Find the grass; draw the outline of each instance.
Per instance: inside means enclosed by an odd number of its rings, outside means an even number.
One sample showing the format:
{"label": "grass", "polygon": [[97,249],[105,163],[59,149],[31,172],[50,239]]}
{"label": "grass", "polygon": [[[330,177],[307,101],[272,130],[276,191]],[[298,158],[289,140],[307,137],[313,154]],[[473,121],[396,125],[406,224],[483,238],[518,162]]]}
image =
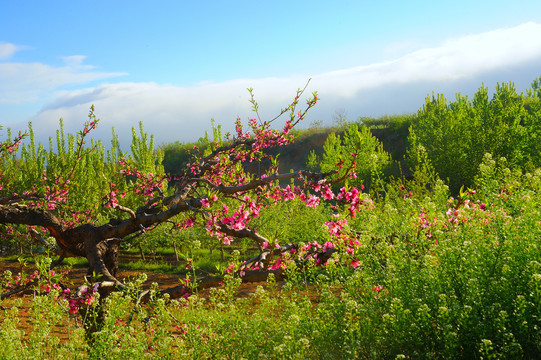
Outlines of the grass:
{"label": "grass", "polygon": [[[161,273],[178,274],[183,275],[192,273],[192,270],[187,268],[187,259],[192,259],[194,267],[198,276],[209,274],[215,274],[221,272],[218,270],[228,266],[234,259],[232,252],[244,246],[239,245],[228,247],[224,254],[224,259],[222,260],[220,251],[216,250],[211,251],[207,249],[196,249],[187,254],[183,254],[179,253],[179,262],[176,262],[173,248],[162,247],[156,248],[153,256],[146,253],[146,260],[141,260],[139,251],[136,249],[123,250],[121,254],[137,256],[138,260],[126,261],[119,260],[119,269],[157,272]],[[247,259],[257,254],[256,249],[245,248],[242,253]],[[157,260],[152,260],[154,256]]]}
{"label": "grass", "polygon": [[[234,247],[228,248],[224,255],[224,260],[222,260],[220,252],[216,250],[212,251],[205,249],[197,249],[193,251],[189,255],[179,254],[179,263],[174,257],[174,250],[171,248],[161,247],[156,249],[154,255],[157,260],[153,260],[153,256],[147,254],[145,261],[139,257],[140,253],[137,249],[127,249],[121,251],[121,258],[118,265],[120,269],[137,271],[184,275],[193,272],[186,268],[187,263],[186,259],[190,257],[194,260],[195,269],[197,269],[196,275],[200,276],[202,275],[219,273],[218,269],[227,267],[233,259],[232,252],[235,248]],[[0,257],[0,261],[13,263],[22,261],[27,264],[35,264],[35,256],[42,256],[38,254],[32,255],[12,255]],[[88,259],[81,257],[70,257],[63,260],[62,265],[71,268],[88,268]],[[244,252],[248,258],[256,255],[256,251],[252,249],[249,249]],[[122,255],[136,256],[137,260],[128,260],[122,259]]]}

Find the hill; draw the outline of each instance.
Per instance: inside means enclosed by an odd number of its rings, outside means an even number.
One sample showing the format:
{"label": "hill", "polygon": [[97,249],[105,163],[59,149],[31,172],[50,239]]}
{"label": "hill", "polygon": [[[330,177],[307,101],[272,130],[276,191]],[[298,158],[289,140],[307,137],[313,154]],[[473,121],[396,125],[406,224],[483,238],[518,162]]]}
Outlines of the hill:
{"label": "hill", "polygon": [[[320,157],[323,153],[323,146],[329,134],[334,133],[341,135],[350,123],[345,123],[336,127],[314,127],[306,129],[296,130],[296,138],[293,143],[279,148],[269,148],[266,152],[275,156],[279,154],[279,172],[286,172],[290,170],[295,170],[305,169],[309,155],[313,151]],[[391,155],[393,160],[402,161],[406,153],[408,130],[412,116],[408,115],[397,115],[377,118],[361,118],[356,122],[360,125],[370,127],[372,134],[382,143],[384,150]],[[197,142],[183,144],[178,142],[162,145],[161,149],[164,153],[163,165],[166,173],[175,174],[189,162],[190,151],[196,146],[203,149],[205,145],[201,139]],[[257,173],[263,164],[252,165],[253,172]]]}

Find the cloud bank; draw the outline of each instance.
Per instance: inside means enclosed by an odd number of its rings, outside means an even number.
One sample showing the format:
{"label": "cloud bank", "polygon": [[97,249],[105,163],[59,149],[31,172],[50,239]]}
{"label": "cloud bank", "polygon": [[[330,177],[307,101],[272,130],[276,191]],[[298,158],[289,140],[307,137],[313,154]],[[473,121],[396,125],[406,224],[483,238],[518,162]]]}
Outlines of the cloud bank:
{"label": "cloud bank", "polygon": [[[94,71],[94,67],[89,65],[84,65],[85,56],[79,55],[62,57],[64,65],[57,67],[39,63],[0,62],[0,103],[8,103],[19,104],[33,102],[42,99],[48,100],[48,94],[62,87],[79,84],[85,84],[92,81],[123,75],[122,73],[109,73]],[[19,48],[12,44],[0,44],[0,60],[3,54],[5,58],[11,57]]]}
{"label": "cloud bank", "polygon": [[[57,91],[53,100],[31,119],[38,134],[54,135],[50,130],[56,128],[60,117],[64,118],[65,127],[69,131],[79,130],[92,103],[102,121],[96,135],[107,142],[110,138],[111,127],[115,127],[124,149],[128,149],[132,128],[142,120],[146,130],[156,136],[157,143],[177,141],[193,141],[209,130],[211,117],[230,131],[237,116],[246,119],[254,116],[250,109],[248,87],[252,88],[260,105],[260,113],[264,119],[273,118],[293,97],[297,89],[304,86],[308,79],[312,78],[307,93],[317,90],[321,99],[308,121],[316,120],[330,123],[336,109],[345,109],[351,118],[417,111],[422,104],[426,95],[434,91],[452,97],[455,92],[472,93],[484,83],[493,87],[496,82],[514,81],[519,90],[527,88],[530,82],[541,74],[541,24],[531,23],[447,40],[437,47],[420,49],[393,60],[320,74],[301,74],[284,78],[238,79],[216,83],[203,83],[188,87],[147,82],[143,83],[128,82],[104,83],[98,86],[76,90]],[[0,84],[12,81],[13,85],[0,85],[0,96],[3,100],[16,101],[23,97],[39,97],[41,92],[59,88],[67,84],[76,84],[116,76],[120,74],[101,73],[83,64],[84,56],[65,58],[65,66],[56,68],[41,64],[0,63]],[[0,57],[13,51],[0,44]]]}

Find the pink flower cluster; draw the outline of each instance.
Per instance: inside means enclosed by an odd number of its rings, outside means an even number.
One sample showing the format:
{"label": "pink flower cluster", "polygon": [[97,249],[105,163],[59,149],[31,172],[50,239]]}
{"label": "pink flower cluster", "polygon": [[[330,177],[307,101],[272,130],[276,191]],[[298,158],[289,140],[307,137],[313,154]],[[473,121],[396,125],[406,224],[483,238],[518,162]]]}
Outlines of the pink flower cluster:
{"label": "pink flower cluster", "polygon": [[76,314],[82,307],[91,306],[95,302],[96,298],[95,294],[98,290],[99,284],[97,281],[91,288],[85,287],[75,296],[71,296],[71,292],[69,288],[66,288],[61,294],[61,298],[68,300],[69,310],[70,314]]}
{"label": "pink flower cluster", "polygon": [[[361,199],[360,196],[361,192],[359,189],[355,188],[347,189],[344,186],[340,191],[336,197],[336,199],[344,203],[348,206],[347,210],[349,211],[349,215],[353,218],[356,217],[356,213],[360,210],[361,206],[365,206],[365,207],[369,208],[373,205],[373,201],[370,199]],[[361,186],[361,190],[364,188]]]}
{"label": "pink flower cluster", "polygon": [[[221,240],[224,244],[229,245],[233,241],[231,237],[225,235],[220,229],[224,226],[236,230],[241,230],[248,227],[248,222],[252,219],[259,216],[259,212],[261,208],[261,204],[258,204],[247,195],[245,195],[240,203],[239,208],[230,215],[230,208],[223,203],[221,209],[210,215],[206,223],[206,229],[211,235],[216,237]],[[213,196],[213,202],[217,200],[217,196]]]}
{"label": "pink flower cluster", "polygon": [[99,121],[100,120],[95,117],[94,112],[94,105],[92,105],[89,112],[88,116],[88,120],[84,123],[84,128],[81,133],[83,139],[86,135],[87,135],[93,130],[97,127]]}
{"label": "pink flower cluster", "polygon": [[[55,209],[57,205],[66,203],[68,198],[70,181],[69,179],[63,180],[61,176],[55,178],[53,185],[47,186],[45,198],[47,203],[48,209],[51,210]],[[45,171],[43,175],[46,179]]]}
{"label": "pink flower cluster", "polygon": [[274,147],[279,146],[283,146],[288,144],[292,141],[292,137],[287,135],[292,127],[291,122],[287,122],[282,132],[270,128],[270,123],[266,122],[262,124],[258,124],[258,120],[252,117],[249,121],[249,125],[254,133],[254,139],[255,141],[252,145],[252,151],[255,152],[260,151],[266,148]]}
{"label": "pink flower cluster", "polygon": [[106,201],[105,206],[108,207],[115,208],[117,207],[119,202],[118,197],[120,194],[120,198],[124,198],[126,196],[126,192],[119,193],[119,190],[114,183],[110,182],[109,187],[110,187],[110,191],[109,192],[105,197]]}
{"label": "pink flower cluster", "polygon": [[98,121],[96,119],[86,123],[82,132],[83,135],[87,135],[88,134],[97,127]]}
{"label": "pink flower cluster", "polygon": [[459,209],[454,207],[450,207],[446,213],[447,217],[448,215],[448,220],[451,224],[455,224],[455,225],[459,223],[460,210]]}
{"label": "pink flower cluster", "polygon": [[331,236],[335,237],[339,239],[345,239],[347,235],[343,233],[344,227],[347,226],[347,219],[343,218],[344,219],[336,220],[331,220],[323,224],[327,226],[327,227]]}
{"label": "pink flower cluster", "polygon": [[418,226],[420,226],[420,229],[425,230],[425,236],[428,238],[432,238],[432,232],[435,227],[436,229],[437,223],[437,218],[435,215],[431,220],[427,218],[427,215],[425,211],[421,211],[419,214],[418,222]]}
{"label": "pink flower cluster", "polygon": [[19,133],[13,140],[9,141],[9,140],[2,143],[0,143],[0,160],[4,158],[6,156],[17,151],[18,147],[26,135],[25,133]]}
{"label": "pink flower cluster", "polygon": [[183,222],[176,225],[178,229],[182,230],[190,228],[194,226],[196,218],[193,216],[191,216],[183,221]]}
{"label": "pink flower cluster", "polygon": [[24,286],[40,278],[39,274],[37,270],[35,270],[32,274],[28,275],[22,273],[18,273],[13,279],[13,281],[8,281],[3,285],[7,289],[13,289],[17,287]]}
{"label": "pink flower cluster", "polygon": [[120,175],[130,176],[134,176],[137,180],[133,186],[133,190],[136,195],[141,195],[147,197],[153,196],[157,189],[163,190],[164,184],[167,179],[166,175],[156,175],[152,173],[144,173],[139,171],[134,165],[129,163],[125,158],[119,160],[119,164],[123,167],[120,171]]}
{"label": "pink flower cluster", "polygon": [[[373,205],[372,199],[366,198],[360,198],[361,190],[354,188],[347,189],[343,187],[337,195],[334,194],[329,185],[325,185],[325,180],[309,185],[315,193],[305,193],[297,186],[292,187],[289,185],[283,188],[279,186],[270,187],[265,191],[257,192],[255,200],[246,195],[243,199],[240,206],[233,214],[229,213],[229,208],[224,205],[222,209],[217,211],[208,218],[206,227],[208,232],[221,240],[226,244],[230,243],[231,239],[220,232],[220,226],[227,226],[228,228],[238,230],[248,228],[248,224],[251,219],[259,216],[259,211],[269,204],[265,204],[265,199],[273,200],[275,204],[281,201],[288,201],[297,198],[304,202],[309,207],[317,207],[322,200],[336,200],[342,203],[346,204],[350,216],[355,217],[356,213],[360,210],[361,206],[369,207]],[[332,221],[326,224],[329,228],[332,235],[338,238],[343,235],[340,231],[347,222],[344,218],[338,222]],[[209,207],[216,199],[211,202],[207,198],[201,201],[203,207]]]}
{"label": "pink flower cluster", "polygon": [[39,284],[38,285],[41,290],[48,293],[54,290],[60,291],[59,298],[68,300],[69,312],[72,314],[76,314],[82,305],[91,305],[95,300],[94,294],[96,293],[99,283],[94,284],[92,289],[84,288],[81,292],[81,296],[71,297],[71,290],[68,288],[63,289],[59,284],[63,277],[69,273],[69,269],[60,273],[50,270],[44,274],[41,274],[36,270],[29,275],[21,273],[14,277],[12,282],[8,281],[3,286],[8,289],[14,289],[27,286],[31,283]]}
{"label": "pink flower cluster", "polygon": [[[83,223],[87,223],[91,222],[94,217],[94,215],[93,210],[89,209],[87,209],[83,211],[73,211],[70,213],[71,217],[71,219],[67,218],[62,218],[62,223],[68,228],[74,227],[78,225]],[[46,229],[42,228],[45,233]]]}
{"label": "pink flower cluster", "polygon": [[[26,134],[19,133],[17,137],[16,137],[11,141],[7,141],[0,143],[0,163],[7,156],[12,153],[16,152],[22,140],[26,135]],[[0,179],[1,181],[4,176],[2,169],[0,169]],[[4,187],[0,182],[0,191],[4,189]]]}

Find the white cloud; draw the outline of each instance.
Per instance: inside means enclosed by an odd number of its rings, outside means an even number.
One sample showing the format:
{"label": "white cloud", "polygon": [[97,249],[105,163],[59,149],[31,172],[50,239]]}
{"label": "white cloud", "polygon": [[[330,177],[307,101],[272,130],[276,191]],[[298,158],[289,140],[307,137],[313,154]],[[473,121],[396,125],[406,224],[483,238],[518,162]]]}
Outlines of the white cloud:
{"label": "white cloud", "polygon": [[452,81],[467,77],[477,73],[487,72],[533,60],[541,57],[541,24],[527,23],[516,27],[501,29],[480,34],[472,35],[445,41],[441,46],[437,47],[418,50],[395,60],[338,71],[331,72],[313,77],[317,81],[323,83],[323,88],[335,94],[340,94],[344,96],[352,96],[362,89],[376,87],[394,83],[403,83],[419,81],[439,81],[443,80]]}
{"label": "white cloud", "polygon": [[32,102],[41,99],[46,99],[49,93],[64,86],[78,84],[84,84],[93,81],[123,75],[120,73],[109,73],[92,71],[93,67],[83,64],[85,57],[78,55],[63,58],[64,62],[64,66],[56,67],[40,63],[28,63],[6,62],[0,63],[0,103],[12,103],[16,104]]}
{"label": "white cloud", "polygon": [[[131,141],[130,128],[142,120],[147,131],[157,136],[159,142],[179,140],[185,141],[194,140],[203,135],[205,130],[210,130],[210,119],[215,118],[217,123],[224,124],[229,132],[238,115],[245,119],[249,116],[255,116],[250,109],[248,87],[253,87],[257,99],[261,99],[261,115],[265,118],[276,115],[282,106],[292,99],[299,84],[307,80],[298,81],[275,79],[262,79],[258,80],[233,80],[228,82],[207,84],[194,87],[181,87],[151,83],[127,83],[105,84],[95,88],[68,92],[46,107],[32,120],[36,129],[42,130],[55,128],[58,124],[58,118],[63,117],[66,130],[74,132],[80,129],[91,105],[95,105],[97,115],[102,121],[96,134],[101,138],[110,139],[111,126],[121,134],[121,142],[127,150],[126,141]],[[275,90],[284,89],[281,93]]]}
{"label": "white cloud", "polygon": [[0,60],[8,59],[14,55],[16,51],[17,51],[23,48],[10,43],[0,42]]}
{"label": "white cloud", "polygon": [[[441,92],[445,89],[465,93],[465,86],[478,88],[482,82],[497,81],[516,81],[525,76],[537,77],[541,69],[532,65],[541,62],[541,24],[528,23],[512,28],[508,28],[447,40],[441,46],[417,50],[394,60],[315,75],[307,91],[318,90],[321,100],[310,119],[330,121],[335,109],[346,109],[351,116],[416,111],[422,103],[424,97],[432,91]],[[56,100],[50,103],[33,119],[35,128],[51,136],[50,129],[56,127],[58,119],[63,116],[67,130],[76,132],[84,121],[90,105],[94,104],[102,122],[96,135],[104,139],[110,139],[110,129],[114,125],[126,150],[131,137],[130,128],[142,120],[147,131],[156,135],[158,143],[178,140],[183,141],[195,140],[210,128],[210,120],[212,116],[229,130],[238,115],[245,119],[251,115],[247,87],[252,87],[260,105],[262,118],[271,118],[292,99],[297,88],[303,87],[310,75],[299,75],[285,78],[238,79],[217,83],[203,83],[190,87],[183,87],[150,83],[114,83],[81,90],[58,92]],[[50,87],[115,75],[80,71],[84,57],[72,57],[65,68],[52,68],[39,64],[23,69],[38,75],[39,83],[55,82]],[[20,86],[19,95],[28,90],[28,86]],[[512,78],[499,78],[504,74]]]}
{"label": "white cloud", "polygon": [[70,56],[65,56],[61,58],[64,62],[67,68],[85,70],[90,70],[95,68],[94,66],[90,65],[84,65],[83,63],[86,58],[86,56],[82,55],[74,55]]}

